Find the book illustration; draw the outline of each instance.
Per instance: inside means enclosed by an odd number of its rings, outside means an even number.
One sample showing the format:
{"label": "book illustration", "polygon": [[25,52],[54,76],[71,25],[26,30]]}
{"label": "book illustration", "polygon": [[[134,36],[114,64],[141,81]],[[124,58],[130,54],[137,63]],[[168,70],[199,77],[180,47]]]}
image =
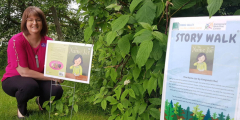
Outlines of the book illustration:
{"label": "book illustration", "polygon": [[81,64],[83,63],[82,58],[83,57],[79,54],[75,55],[73,59],[73,64],[75,65],[70,66],[70,69],[73,69],[73,72],[72,73],[76,76],[82,75],[82,68]]}
{"label": "book illustration", "polygon": [[63,67],[63,63],[62,63],[59,61],[54,60],[50,62],[49,65],[52,69],[57,70],[61,70]]}
{"label": "book illustration", "polygon": [[197,70],[202,71],[207,70],[207,65],[205,61],[207,61],[207,58],[205,53],[199,53],[197,57],[197,62],[194,63],[194,66],[197,66]]}
{"label": "book illustration", "polygon": [[212,75],[213,66],[214,54],[215,46],[213,45],[192,45],[191,50],[190,64],[189,73],[201,74],[206,75]]}
{"label": "book illustration", "polygon": [[[191,111],[190,107],[185,108],[187,109],[182,108],[182,107],[179,102],[178,102],[174,104],[171,99],[170,103],[167,98],[167,100],[165,102],[165,108],[164,113],[165,111],[164,118],[166,120],[234,120],[234,118],[227,113],[225,112],[217,113],[209,108],[208,109],[205,114],[203,111],[202,111],[199,105],[196,105]],[[212,107],[214,107],[213,105]]]}
{"label": "book illustration", "polygon": [[89,66],[91,54],[91,49],[88,48],[90,47],[83,47],[85,46],[80,47],[75,45],[70,45],[68,49],[67,65],[66,69],[66,73],[65,77],[68,78],[74,79],[76,80],[87,81],[89,72]]}

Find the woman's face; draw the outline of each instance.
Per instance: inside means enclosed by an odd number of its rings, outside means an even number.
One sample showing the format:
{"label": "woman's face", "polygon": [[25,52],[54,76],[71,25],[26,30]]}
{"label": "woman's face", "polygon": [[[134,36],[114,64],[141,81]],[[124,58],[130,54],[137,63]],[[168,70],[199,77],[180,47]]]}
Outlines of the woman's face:
{"label": "woman's face", "polygon": [[80,65],[81,63],[81,58],[80,57],[74,61],[76,63],[74,64]]}
{"label": "woman's face", "polygon": [[201,62],[201,63],[205,61],[205,56],[203,54],[202,56],[198,58],[199,62]]}
{"label": "woman's face", "polygon": [[42,21],[40,17],[36,16],[30,16],[27,18],[27,22],[26,25],[28,30],[30,34],[40,34],[40,33],[42,29]]}

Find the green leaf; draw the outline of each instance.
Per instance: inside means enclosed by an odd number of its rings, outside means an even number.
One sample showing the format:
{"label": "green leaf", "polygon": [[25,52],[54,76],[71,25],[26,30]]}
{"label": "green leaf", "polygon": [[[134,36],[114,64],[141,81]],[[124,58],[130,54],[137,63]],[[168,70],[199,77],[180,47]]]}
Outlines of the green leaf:
{"label": "green leaf", "polygon": [[117,104],[116,104],[112,106],[111,113],[113,114],[117,109]]}
{"label": "green leaf", "polygon": [[164,2],[160,1],[162,2],[155,3],[156,7],[157,7],[156,10],[156,17],[159,17],[161,15],[165,8],[165,6]]}
{"label": "green leaf", "polygon": [[119,87],[119,88],[115,90],[116,96],[118,101],[120,99],[121,91],[121,87]]}
{"label": "green leaf", "polygon": [[42,107],[45,108],[46,108],[47,104],[48,106],[49,101],[46,101],[44,102]]}
{"label": "green leaf", "polygon": [[105,110],[106,110],[107,102],[105,99],[101,102],[101,107]]}
{"label": "green leaf", "polygon": [[118,34],[114,31],[110,31],[107,35],[106,42],[107,40],[107,45],[110,45],[113,41],[117,35]]}
{"label": "green leaf", "polygon": [[113,104],[117,104],[118,102],[116,99],[111,96],[109,96],[105,99],[108,100],[113,106]]}
{"label": "green leaf", "polygon": [[148,80],[144,80],[143,85],[144,92],[147,88],[148,90]]}
{"label": "green leaf", "polygon": [[63,103],[62,102],[58,100],[57,102],[56,100],[56,109],[60,111],[62,114],[63,110]]}
{"label": "green leaf", "polygon": [[238,10],[233,14],[236,15],[240,15],[240,9]]}
{"label": "green leaf", "polygon": [[141,44],[137,54],[136,60],[136,64],[137,63],[139,67],[142,67],[147,61],[149,57],[153,47],[153,42],[149,40],[145,41],[144,40]]}
{"label": "green leaf", "polygon": [[117,31],[123,28],[127,23],[129,19],[129,15],[123,15],[121,16],[112,23],[112,31]]}
{"label": "green leaf", "polygon": [[129,89],[129,94],[131,97],[136,98],[135,95],[134,91],[131,89]]}
{"label": "green leaf", "polygon": [[72,107],[74,107],[74,111],[77,112],[78,112],[78,105],[76,104]]}
{"label": "green leaf", "polygon": [[136,62],[136,58],[138,50],[138,46],[134,46],[131,50],[131,56],[134,62],[135,64]]}
{"label": "green leaf", "polygon": [[[144,112],[141,116],[142,119],[143,117],[143,120],[149,120],[149,113],[148,112]],[[160,116],[159,117],[160,119]]]}
{"label": "green leaf", "polygon": [[114,120],[115,119],[117,115],[113,115],[109,117],[108,120]]}
{"label": "green leaf", "polygon": [[[154,59],[148,59],[146,63],[146,70],[150,69],[154,62],[155,62]],[[154,45],[154,44],[153,43],[153,45]]]}
{"label": "green leaf", "polygon": [[123,105],[120,103],[119,102],[117,106],[120,111],[124,110],[123,109]]}
{"label": "green leaf", "polygon": [[105,79],[103,82],[103,86],[105,86],[107,84],[107,80]]}
{"label": "green leaf", "polygon": [[140,94],[139,90],[138,89],[139,85],[138,87],[138,84],[133,84],[131,87],[133,90],[136,96],[139,96]]}
{"label": "green leaf", "polygon": [[160,45],[159,46],[159,42],[156,40],[154,40],[153,43],[153,47],[152,51],[150,55],[150,57],[155,59],[156,61],[160,59],[162,57],[163,53],[163,51]]}
{"label": "green leaf", "polygon": [[223,2],[223,0],[207,0],[208,5],[207,8],[207,9],[209,13],[209,17],[213,16],[220,8]]}
{"label": "green leaf", "polygon": [[112,81],[116,82],[117,74],[116,70],[113,68],[111,68],[111,74],[110,74]]}
{"label": "green leaf", "polygon": [[122,57],[126,57],[124,56],[129,53],[130,49],[130,45],[129,38],[131,38],[132,35],[126,35],[122,37],[118,42],[118,46],[120,50],[122,53],[123,54],[125,55]]}
{"label": "green leaf", "polygon": [[73,97],[70,97],[69,100],[69,105],[72,105],[73,99]]}
{"label": "green leaf", "polygon": [[124,98],[128,95],[129,91],[128,89],[124,89],[126,90],[122,93],[121,98],[121,100],[126,99]]}
{"label": "green leaf", "polygon": [[[87,3],[88,3],[89,0],[79,0],[81,5],[83,5]],[[79,2],[78,1],[78,3],[79,3]]]}
{"label": "green leaf", "polygon": [[160,95],[162,95],[163,85],[163,75],[161,73],[160,76],[158,78],[158,85],[160,89],[159,92]]}
{"label": "green leaf", "polygon": [[[187,9],[195,5],[196,4],[196,0],[191,0],[189,3],[189,0],[172,0],[172,5],[173,3],[172,9],[176,10],[180,8],[183,9]],[[182,8],[180,7],[185,6]]]}
{"label": "green leaf", "polygon": [[142,34],[146,31],[152,32],[146,29],[141,29],[141,30],[137,32],[134,36],[134,38]]}
{"label": "green leaf", "polygon": [[139,102],[135,102],[135,106],[133,108],[134,112],[137,113],[138,113],[140,105],[140,103]]}
{"label": "green leaf", "polygon": [[149,96],[151,94],[152,90],[155,90],[156,92],[157,84],[157,79],[155,77],[151,77],[149,81],[148,82],[148,88],[147,88]]}
{"label": "green leaf", "polygon": [[136,15],[136,18],[138,22],[141,22],[150,23],[148,24],[152,25],[154,19],[156,14],[155,15],[156,9],[156,7],[154,3],[150,0],[146,0],[146,1],[143,6],[139,9]]}
{"label": "green leaf", "polygon": [[137,67],[136,66],[133,70],[133,74],[134,80],[138,80],[136,79],[138,78],[141,71],[142,70]]}
{"label": "green leaf", "polygon": [[92,27],[87,27],[84,32],[84,40],[87,41],[88,41],[91,36],[92,32],[93,32],[91,28]]}
{"label": "green leaf", "polygon": [[124,108],[128,108],[128,103],[130,102],[126,99],[123,99],[121,102]]}
{"label": "green leaf", "polygon": [[167,35],[164,34],[160,32],[156,31],[155,31],[151,33],[153,34],[151,35],[154,35],[156,39],[160,40],[158,41],[163,43],[166,44],[167,43],[167,39],[168,39]]}
{"label": "green leaf", "polygon": [[144,103],[140,105],[139,110],[139,115],[141,115],[145,110],[147,106],[147,105],[148,104]]}
{"label": "green leaf", "polygon": [[131,4],[130,3],[130,8],[131,14],[133,12],[136,7],[142,0],[133,0]]}
{"label": "green leaf", "polygon": [[135,18],[132,16],[130,16],[129,19],[128,24],[133,24],[137,22]]}
{"label": "green leaf", "polygon": [[94,17],[92,15],[89,19],[89,27],[92,28],[94,21]]}
{"label": "green leaf", "polygon": [[105,8],[114,8],[118,6],[116,3],[115,4],[111,4]]}
{"label": "green leaf", "polygon": [[139,22],[139,23],[142,27],[151,31],[152,31],[152,28],[150,24],[143,22]]}
{"label": "green leaf", "polygon": [[161,99],[159,98],[149,98],[150,103],[154,105],[161,105]]}
{"label": "green leaf", "polygon": [[150,111],[150,115],[157,119],[161,118],[160,117],[160,111],[159,110],[155,108],[151,108]]}
{"label": "green leaf", "polygon": [[94,102],[93,104],[96,104],[102,102],[103,98],[100,98],[95,101]]}
{"label": "green leaf", "polygon": [[152,32],[148,30],[145,30],[142,32],[143,33],[136,37],[135,38],[133,41],[133,43],[142,43],[144,41],[152,40],[153,38]]}
{"label": "green leaf", "polygon": [[119,5],[114,8],[116,10],[114,11],[119,11],[122,7],[123,6]]}

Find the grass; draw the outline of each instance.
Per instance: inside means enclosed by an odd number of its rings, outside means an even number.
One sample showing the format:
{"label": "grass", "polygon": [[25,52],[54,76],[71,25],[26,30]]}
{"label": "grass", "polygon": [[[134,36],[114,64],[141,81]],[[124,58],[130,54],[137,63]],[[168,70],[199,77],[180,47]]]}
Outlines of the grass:
{"label": "grass", "polygon": [[[73,115],[71,119],[74,120],[107,120],[109,116],[98,106],[87,103],[83,101],[78,105],[78,111],[77,113],[73,111]],[[14,120],[18,119],[17,116],[17,105],[16,98],[8,95],[3,91],[2,87],[2,83],[0,81],[0,87],[1,85],[0,92],[0,120]],[[36,97],[35,97],[28,102],[28,109],[30,116],[25,120],[48,120],[49,118],[49,114],[47,111],[43,112],[39,111],[38,108],[37,104],[35,102]],[[70,113],[69,115],[61,117],[55,117],[49,119],[53,120],[70,120]],[[0,70],[0,80],[4,72],[3,70]],[[86,84],[82,84],[82,86],[86,86]],[[77,83],[75,84],[79,84],[81,83]],[[65,89],[64,86],[63,89]]]}

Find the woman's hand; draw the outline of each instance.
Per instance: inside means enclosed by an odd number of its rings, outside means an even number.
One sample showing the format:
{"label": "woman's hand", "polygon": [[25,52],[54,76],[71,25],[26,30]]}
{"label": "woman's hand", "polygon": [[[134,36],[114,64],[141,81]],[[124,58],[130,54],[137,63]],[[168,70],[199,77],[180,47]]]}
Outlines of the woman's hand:
{"label": "woman's hand", "polygon": [[52,80],[58,83],[63,83],[63,80],[59,79],[57,79],[53,78]]}

